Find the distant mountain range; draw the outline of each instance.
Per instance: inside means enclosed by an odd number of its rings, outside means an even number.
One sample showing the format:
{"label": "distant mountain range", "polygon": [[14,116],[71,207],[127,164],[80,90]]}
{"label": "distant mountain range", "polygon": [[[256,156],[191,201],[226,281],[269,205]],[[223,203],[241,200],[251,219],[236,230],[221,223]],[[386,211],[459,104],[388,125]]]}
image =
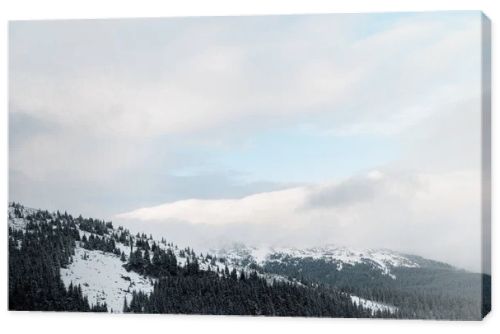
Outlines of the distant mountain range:
{"label": "distant mountain range", "polygon": [[26,208],[12,202],[9,206],[9,309],[14,310],[104,311],[121,312],[232,314],[346,317],[388,317],[399,318],[480,319],[489,311],[490,276],[460,270],[447,264],[383,249],[359,250],[331,245],[304,249],[277,247],[252,247],[239,244],[201,254],[188,247],[182,248],[162,238],[158,240],[140,233],[135,233],[101,220]]}
{"label": "distant mountain range", "polygon": [[254,264],[262,267],[283,264],[296,265],[305,260],[320,261],[333,265],[336,271],[341,271],[346,267],[353,267],[357,265],[362,265],[372,267],[372,269],[390,277],[396,279],[395,275],[391,273],[391,269],[400,267],[407,268],[413,268],[426,267],[431,264],[435,267],[451,268],[451,266],[446,264],[426,259],[412,255],[407,255],[386,249],[365,249],[363,250],[332,245],[299,249],[291,247],[252,247],[241,244],[234,244],[232,247],[211,250],[211,252],[221,257],[225,257],[232,263],[237,265]]}

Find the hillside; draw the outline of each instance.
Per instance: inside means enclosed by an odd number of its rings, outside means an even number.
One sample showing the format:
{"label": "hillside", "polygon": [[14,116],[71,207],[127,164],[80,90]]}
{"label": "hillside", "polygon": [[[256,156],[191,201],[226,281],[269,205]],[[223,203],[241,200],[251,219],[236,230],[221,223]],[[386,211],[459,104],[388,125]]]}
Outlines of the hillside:
{"label": "hillside", "polygon": [[14,310],[49,310],[166,313],[231,314],[330,317],[375,317],[461,319],[477,319],[481,317],[481,276],[456,269],[446,264],[386,250],[356,250],[332,245],[307,249],[235,246],[230,248],[214,250],[208,254],[197,253],[189,247],[180,247],[162,238],[158,240],[141,233],[135,233],[101,220],[31,209],[12,203],[9,207],[9,309]]}
{"label": "hillside", "polygon": [[281,275],[292,281],[299,281],[306,285],[317,284],[336,288],[353,295],[396,308],[403,317],[412,318],[476,319],[487,313],[491,306],[489,291],[491,282],[491,276],[466,271],[441,262],[423,258],[419,256],[399,253],[386,249],[356,249],[331,245],[303,249],[280,247],[251,247],[235,243],[232,247],[212,251],[217,255],[227,258],[229,263],[249,268],[255,268],[259,271]]}
{"label": "hillside", "polygon": [[181,248],[163,239],[155,240],[150,236],[138,233],[134,235],[122,227],[115,228],[112,223],[90,218],[74,217],[66,213],[27,209],[17,203],[9,206],[9,310],[92,311],[151,313],[244,314],[252,315],[337,317],[354,317],[391,316],[391,310],[362,300],[352,300],[351,296],[336,289],[307,287],[297,282],[292,282],[280,275],[263,273],[227,263],[224,259],[206,254],[197,254],[190,247]]}

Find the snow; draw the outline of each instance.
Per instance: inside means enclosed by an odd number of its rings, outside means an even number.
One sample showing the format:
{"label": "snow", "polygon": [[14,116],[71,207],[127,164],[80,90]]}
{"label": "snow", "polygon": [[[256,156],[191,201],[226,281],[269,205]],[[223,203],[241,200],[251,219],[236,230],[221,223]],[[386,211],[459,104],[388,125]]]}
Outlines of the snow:
{"label": "snow", "polygon": [[[153,290],[152,279],[140,275],[132,271],[128,273],[124,268],[119,256],[114,254],[95,250],[90,251],[77,246],[73,259],[73,263],[69,265],[67,269],[61,269],[61,276],[66,287],[71,283],[81,285],[83,294],[88,297],[90,303],[93,304],[106,302],[108,306],[108,310],[121,313],[123,306],[125,296],[130,303],[133,291],[141,291],[145,293],[149,293]],[[217,267],[222,274],[226,264],[221,263],[217,260],[215,265],[211,264],[199,255],[197,257],[199,264],[201,270],[206,270],[217,271]],[[168,246],[156,240],[156,244],[161,248],[166,250],[169,249],[176,255],[178,265],[182,267],[187,264],[187,258],[180,256],[181,249],[173,246]],[[270,282],[274,280],[281,281],[288,280],[278,275],[270,274],[259,274]],[[130,247],[116,241],[116,247],[125,253],[127,259],[130,252]],[[234,267],[239,271],[244,270],[249,274],[250,270],[243,268],[235,263],[228,263],[227,265],[230,272]],[[92,233],[80,230],[80,236],[84,235],[88,238]],[[149,240],[150,246],[155,241]],[[132,239],[137,239],[132,235]],[[87,259],[84,258],[86,253]]]}
{"label": "snow", "polygon": [[[110,311],[115,312],[122,312],[125,296],[130,303],[133,291],[142,291],[149,294],[153,288],[151,280],[131,271],[126,271],[119,257],[113,254],[95,250],[87,250],[77,246],[73,259],[73,263],[66,268],[61,268],[61,277],[66,287],[72,282],[74,286],[80,284],[84,295],[88,297],[90,304],[93,304],[106,302]],[[88,255],[88,259],[84,259],[84,254]]]}
{"label": "snow", "polygon": [[393,314],[397,311],[398,308],[394,306],[385,304],[370,300],[358,297],[358,296],[351,295],[350,297],[352,302],[356,305],[360,306],[371,311],[372,315],[373,315],[378,311],[383,311],[381,312],[387,311]]}
{"label": "snow", "polygon": [[119,250],[125,254],[126,259],[128,259],[130,253],[131,247],[129,246],[124,245],[123,243],[117,242],[115,243],[115,247],[119,249]]}
{"label": "snow", "polygon": [[22,218],[11,218],[13,219],[9,219],[9,226],[16,230],[24,230],[26,227],[26,220],[25,220]]}
{"label": "snow", "polygon": [[337,270],[342,270],[347,265],[354,265],[363,263],[369,264],[391,278],[396,279],[395,275],[391,273],[390,269],[394,267],[409,267],[414,268],[419,267],[418,263],[414,262],[403,255],[389,250],[381,249],[358,249],[343,247],[332,245],[321,247],[306,248],[302,249],[282,247],[249,247],[241,245],[235,245],[227,249],[213,250],[212,252],[227,259],[232,263],[238,263],[245,259],[249,259],[261,266],[268,262],[281,262],[285,259],[305,259],[322,260],[337,264]]}
{"label": "snow", "polygon": [[[278,261],[308,258],[329,261],[336,264],[336,269],[340,271],[347,265],[354,265],[358,263],[368,263],[379,269],[384,274],[397,279],[389,270],[393,267],[418,267],[418,264],[398,253],[387,250],[357,250],[344,247],[329,246],[302,249],[281,247],[249,247],[242,245],[236,245],[231,248],[212,251],[208,253],[218,257],[214,266],[199,255],[197,257],[201,270],[223,271],[226,265],[231,272],[235,268],[239,273],[242,269],[248,274],[254,270],[242,265],[242,261],[246,260],[261,266],[270,261]],[[153,280],[133,272],[126,272],[120,257],[114,254],[95,250],[85,250],[78,242],[72,262],[67,268],[61,268],[61,277],[65,285],[80,285],[83,293],[89,300],[93,304],[106,302],[111,312],[122,312],[125,296],[130,303],[133,291],[141,291],[149,294],[153,289]],[[395,312],[396,307],[361,298],[356,296],[351,296],[352,301],[375,312],[376,310]],[[23,217],[38,210],[23,208],[21,218],[14,218],[14,209],[9,206],[9,226],[16,229],[25,229],[26,221]],[[187,258],[180,256],[181,248],[174,246],[168,246],[156,240],[156,244],[163,249],[171,249],[176,256],[178,265],[182,267],[186,265]],[[291,282],[286,278],[277,274],[263,273],[258,273],[259,276],[265,278],[267,282],[280,281]],[[127,259],[130,252],[130,247],[116,241],[116,247],[125,253]],[[88,238],[92,233],[80,230],[80,235]],[[225,264],[220,262],[219,258],[226,258]],[[293,281],[294,284],[302,285],[299,281]],[[151,246],[154,240],[149,240]]]}
{"label": "snow", "polygon": [[9,216],[9,227],[10,227],[16,230],[24,230],[26,227],[27,222],[24,218],[25,215],[30,212],[26,209],[23,209],[21,212],[23,216],[24,217],[16,217],[15,215],[15,211],[13,207],[9,206],[8,212]]}
{"label": "snow", "polygon": [[268,247],[263,247],[259,248],[252,248],[252,250],[251,254],[257,263],[264,263],[268,256],[272,253],[272,249]]}
{"label": "snow", "polygon": [[[153,291],[153,279],[140,275],[134,271],[127,272],[119,256],[112,253],[95,250],[87,250],[81,247],[81,242],[77,242],[72,262],[68,267],[60,270],[61,278],[66,287],[72,284],[81,286],[83,295],[87,297],[90,304],[106,303],[109,311],[117,313],[122,312],[125,297],[129,303],[132,298],[132,291],[141,291],[148,294]],[[9,226],[15,229],[25,230],[27,221],[24,217],[28,214],[36,213],[37,209],[21,208],[21,217],[15,217],[14,208],[9,206]],[[164,250],[171,249],[176,256],[179,267],[185,267],[188,258],[180,256],[181,248],[174,246],[169,246],[157,240],[148,240],[150,247],[154,242]],[[197,258],[201,270],[223,271],[226,265],[218,260],[213,265],[198,254]],[[270,274],[258,274],[269,282],[275,281],[287,281],[287,279],[278,275]],[[248,274],[252,271],[247,268],[243,268],[236,263],[226,263],[230,272],[235,268],[239,273],[242,269]],[[128,260],[130,247],[116,241],[116,247],[123,252]],[[80,236],[88,238],[95,234],[79,229]],[[104,238],[110,238],[110,235],[105,235]],[[132,235],[134,242],[136,237]],[[113,233],[113,229],[108,232]]]}

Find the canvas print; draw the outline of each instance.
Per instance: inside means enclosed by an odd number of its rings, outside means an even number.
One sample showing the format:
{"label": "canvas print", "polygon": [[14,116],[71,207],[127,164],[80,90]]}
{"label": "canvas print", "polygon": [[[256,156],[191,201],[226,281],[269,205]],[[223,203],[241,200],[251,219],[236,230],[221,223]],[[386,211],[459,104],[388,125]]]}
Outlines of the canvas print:
{"label": "canvas print", "polygon": [[9,23],[9,114],[8,305],[10,311],[42,311],[411,319],[480,320],[490,311],[490,253],[490,21],[480,12],[459,12],[349,14],[15,21]]}

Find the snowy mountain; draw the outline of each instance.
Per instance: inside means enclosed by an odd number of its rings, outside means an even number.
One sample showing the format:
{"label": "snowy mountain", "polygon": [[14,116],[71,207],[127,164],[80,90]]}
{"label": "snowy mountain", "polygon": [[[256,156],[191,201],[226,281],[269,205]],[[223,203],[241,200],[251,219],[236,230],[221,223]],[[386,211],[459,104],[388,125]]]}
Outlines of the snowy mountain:
{"label": "snowy mountain", "polygon": [[231,263],[239,265],[255,264],[259,266],[264,267],[268,264],[284,263],[293,264],[305,259],[323,261],[327,263],[334,264],[337,271],[341,271],[347,266],[354,266],[360,264],[364,264],[373,268],[373,269],[396,280],[396,276],[390,270],[397,267],[416,268],[420,266],[415,257],[411,258],[400,253],[385,249],[365,249],[363,250],[332,245],[328,245],[321,247],[315,247],[302,249],[281,247],[250,247],[240,244],[236,244],[231,247],[211,251],[220,257],[224,257]]}
{"label": "snowy mountain", "polygon": [[[279,247],[252,247],[239,244],[201,254],[188,247],[180,247],[164,239],[155,239],[142,233],[133,233],[110,222],[27,208],[12,203],[9,207],[9,284],[20,287],[9,291],[9,309],[18,309],[129,312],[280,315],[370,317],[408,317],[412,318],[477,319],[488,309],[488,301],[481,300],[482,292],[488,287],[490,277],[460,270],[446,264],[385,249],[356,249],[331,245],[307,248]],[[33,300],[43,284],[48,286],[44,294],[54,294],[55,301]],[[33,289],[25,292],[26,283]],[[209,294],[203,298],[199,291]],[[167,299],[158,304],[159,297]]]}
{"label": "snowy mountain", "polygon": [[[73,285],[79,285],[83,293],[92,305],[106,303],[110,312],[122,312],[124,300],[131,300],[134,292],[150,293],[157,278],[149,277],[126,269],[123,263],[129,260],[130,254],[130,246],[120,241],[113,241],[116,249],[120,250],[120,254],[101,250],[86,249],[83,241],[76,241],[75,251],[70,264],[60,269],[61,277],[66,287]],[[250,273],[252,270],[236,263],[227,261],[222,258],[218,259],[208,254],[197,254],[189,247],[181,248],[171,243],[167,243],[165,239],[157,240],[143,234],[129,234],[127,238],[127,243],[135,243],[139,240],[146,240],[150,248],[155,245],[161,249],[170,251],[175,255],[178,267],[186,267],[188,258],[197,260],[200,270],[215,272],[234,271]],[[9,227],[15,230],[25,230],[29,221],[27,218],[43,211],[24,207],[16,210],[12,205],[9,209]],[[82,224],[76,223],[76,227],[81,237],[87,240],[99,236],[109,241],[115,235],[129,232],[121,228],[108,228],[105,234],[92,233],[82,227]],[[261,272],[256,274],[270,283],[277,281],[282,282],[291,282],[286,278],[280,275]],[[49,218],[44,218],[42,222],[55,223],[57,215],[53,213],[47,213]],[[152,260],[152,253],[149,260]],[[298,281],[293,284],[300,284]]]}

